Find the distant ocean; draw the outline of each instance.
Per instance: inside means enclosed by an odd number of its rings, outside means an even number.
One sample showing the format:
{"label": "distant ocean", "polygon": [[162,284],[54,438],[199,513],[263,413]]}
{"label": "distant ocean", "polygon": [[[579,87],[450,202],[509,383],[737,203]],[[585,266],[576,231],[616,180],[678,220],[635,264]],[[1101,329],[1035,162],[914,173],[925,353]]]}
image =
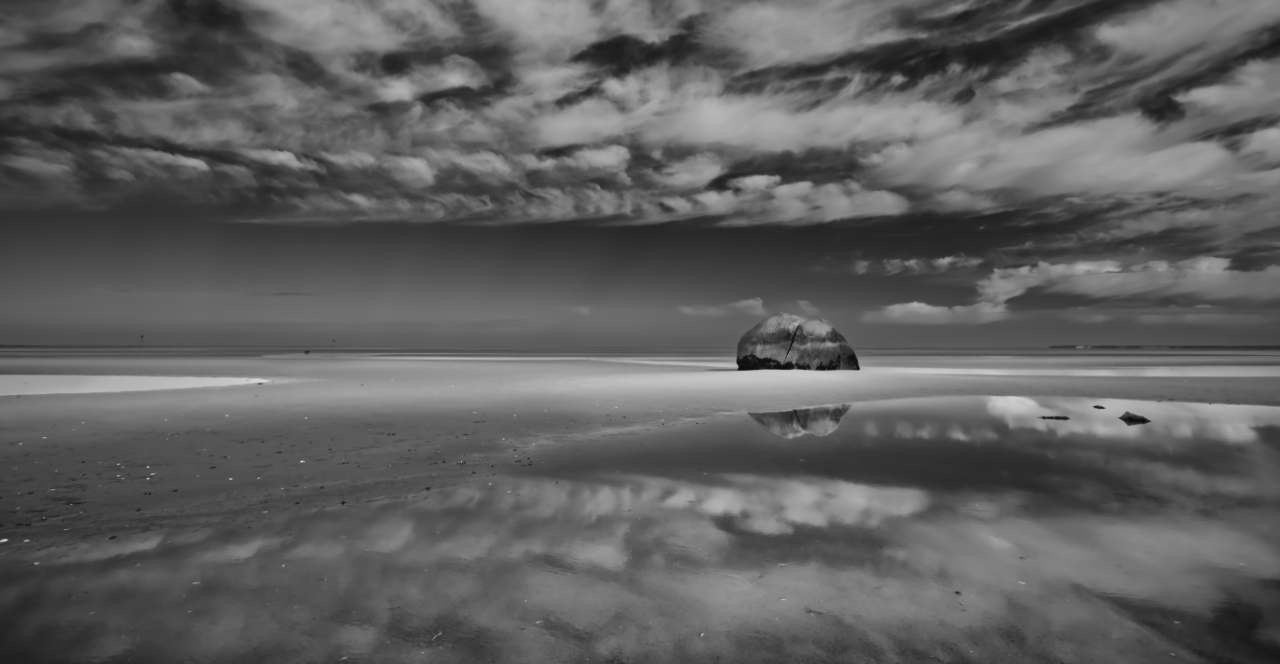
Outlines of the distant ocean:
{"label": "distant ocean", "polygon": [[[590,357],[631,357],[705,359],[733,358],[733,354],[711,349],[639,349],[631,348],[536,351],[507,348],[459,348],[284,346],[66,346],[0,345],[0,356],[56,357],[79,356],[250,357],[295,354],[419,356],[470,356],[567,358]],[[858,347],[856,352],[862,357],[921,357],[926,356],[995,357],[1089,357],[1148,356],[1186,358],[1198,356],[1276,358],[1280,361],[1280,346],[1165,346],[1082,345],[1076,346],[1026,347]]]}
{"label": "distant ocean", "polygon": [[[1041,376],[1219,377],[1246,378],[1280,376],[1280,347],[1137,347],[1096,346],[1061,348],[859,348],[863,370],[915,374]],[[601,350],[570,352],[523,352],[506,349],[478,349],[283,347],[226,347],[95,346],[67,347],[0,346],[0,373],[42,373],[51,366],[45,360],[58,362],[60,373],[84,368],[87,373],[100,373],[88,367],[108,362],[116,372],[121,370],[120,360],[134,359],[142,361],[129,370],[143,373],[157,361],[233,359],[257,376],[268,369],[257,368],[257,362],[296,361],[457,361],[566,362],[599,361],[622,364],[671,366],[725,370],[736,367],[733,354],[693,350]]]}

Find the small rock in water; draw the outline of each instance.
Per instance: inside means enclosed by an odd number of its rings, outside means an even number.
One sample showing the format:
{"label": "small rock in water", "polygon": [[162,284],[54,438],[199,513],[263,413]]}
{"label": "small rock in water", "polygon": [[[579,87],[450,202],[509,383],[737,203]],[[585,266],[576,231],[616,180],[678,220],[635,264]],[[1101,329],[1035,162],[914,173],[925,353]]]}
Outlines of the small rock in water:
{"label": "small rock in water", "polygon": [[1045,420],[1067,420],[1071,419],[1067,416],[1059,415],[1045,415],[1040,417],[1040,419]]}
{"label": "small rock in water", "polygon": [[1122,421],[1131,426],[1149,423],[1151,421],[1149,418],[1127,411],[1126,411],[1118,418]]}
{"label": "small rock in water", "polygon": [[1100,410],[1105,409],[1105,407],[1101,405],[1093,405],[1093,408],[1096,409]]}

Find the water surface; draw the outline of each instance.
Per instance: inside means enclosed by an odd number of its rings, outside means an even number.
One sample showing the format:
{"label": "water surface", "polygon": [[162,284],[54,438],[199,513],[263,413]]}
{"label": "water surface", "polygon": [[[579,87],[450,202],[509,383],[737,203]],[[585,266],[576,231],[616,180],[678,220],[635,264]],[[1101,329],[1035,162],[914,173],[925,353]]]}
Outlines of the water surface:
{"label": "water surface", "polygon": [[[1175,402],[1005,396],[908,399],[727,414],[679,422],[644,423],[546,440],[531,451],[513,448],[519,469],[416,495],[280,517],[267,527],[135,532],[38,551],[9,541],[0,558],[0,652],[14,662],[617,661],[1276,662],[1280,654],[1280,408]],[[1127,410],[1152,421],[1134,427],[1118,419]]]}

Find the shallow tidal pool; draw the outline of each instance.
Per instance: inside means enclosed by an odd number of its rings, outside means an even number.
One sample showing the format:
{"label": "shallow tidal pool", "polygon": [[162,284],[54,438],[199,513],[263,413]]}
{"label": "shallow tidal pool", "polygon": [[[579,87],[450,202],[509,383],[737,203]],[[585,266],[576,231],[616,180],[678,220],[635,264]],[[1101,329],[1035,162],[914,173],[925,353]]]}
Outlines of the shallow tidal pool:
{"label": "shallow tidal pool", "polygon": [[[906,399],[717,415],[656,425],[641,424],[540,442],[535,465],[422,494],[281,517],[270,529],[138,532],[31,553],[0,549],[0,652],[8,662],[559,662],[834,661],[909,662],[1278,662],[1280,651],[1280,408],[1175,402],[1011,396]],[[1120,418],[1128,411],[1150,421],[1133,425]]]}

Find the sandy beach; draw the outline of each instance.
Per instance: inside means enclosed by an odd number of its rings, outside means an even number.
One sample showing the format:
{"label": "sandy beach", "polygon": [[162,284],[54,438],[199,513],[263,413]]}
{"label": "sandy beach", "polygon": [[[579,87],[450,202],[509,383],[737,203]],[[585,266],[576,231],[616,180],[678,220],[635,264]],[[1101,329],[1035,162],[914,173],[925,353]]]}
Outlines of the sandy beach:
{"label": "sandy beach", "polygon": [[771,411],[821,404],[956,395],[1078,396],[1280,406],[1280,362],[1275,358],[1191,357],[884,357],[860,372],[735,372],[724,359],[457,357],[295,354],[264,358],[12,358],[0,360],[1,453],[7,470],[5,527],[39,533],[44,544],[113,528],[145,527],[172,519],[254,519],[261,512],[398,495],[420,484],[451,484],[509,468],[509,454],[568,437],[580,440],[615,430],[654,430],[675,422],[726,412]]}
{"label": "sandy beach", "polygon": [[[1217,626],[1225,602],[1243,602],[1248,638],[1230,638],[1233,661],[1263,661],[1277,650],[1277,603],[1265,591],[1280,575],[1280,532],[1276,532],[1280,364],[1276,356],[1080,355],[869,357],[861,372],[737,372],[722,358],[417,357],[344,354],[279,354],[268,357],[6,357],[0,363],[0,465],[5,473],[0,530],[0,649],[30,662],[99,660],[304,661],[344,657],[407,662],[427,652],[440,661],[521,661],[525,651],[555,662],[614,657],[631,661],[709,661],[727,652],[749,662],[800,652],[819,662],[862,651],[882,661],[917,661],[965,643],[963,661],[1035,661],[1125,654],[1125,661],[1161,661],[1173,651],[1192,660],[1226,643]],[[158,603],[177,617],[154,623],[145,610],[108,612],[107,601],[140,583],[130,602]],[[1197,627],[1168,634],[1149,625],[1166,613]],[[1106,624],[1115,632],[1106,648],[1076,633]],[[1037,604],[1065,588],[1080,588],[1076,604]],[[302,613],[267,618],[282,596]],[[1131,427],[1116,418],[1128,410],[1151,422]],[[1165,587],[1174,576],[1194,579],[1195,590]],[[73,587],[81,599],[66,604],[57,595]],[[56,624],[77,638],[52,639]]]}
{"label": "sandy beach", "polygon": [[261,384],[265,383],[264,379],[231,377],[137,376],[62,375],[32,375],[13,374],[0,376],[0,396],[38,396],[72,394],[107,394],[124,392],[161,391]]}

